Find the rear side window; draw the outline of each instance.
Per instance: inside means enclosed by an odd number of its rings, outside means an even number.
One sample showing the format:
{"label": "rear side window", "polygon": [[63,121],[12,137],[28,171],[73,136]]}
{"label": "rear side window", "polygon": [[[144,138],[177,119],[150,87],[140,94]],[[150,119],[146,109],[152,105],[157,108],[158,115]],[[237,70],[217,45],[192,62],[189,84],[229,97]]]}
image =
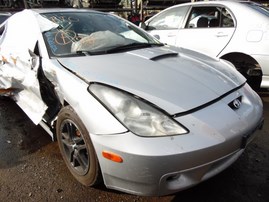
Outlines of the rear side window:
{"label": "rear side window", "polygon": [[235,24],[231,14],[230,13],[226,8],[215,6],[204,6],[200,7],[194,7],[190,13],[187,23],[185,27],[186,28],[201,28],[220,27],[234,27]]}
{"label": "rear side window", "polygon": [[161,30],[178,29],[182,24],[185,16],[189,8],[189,6],[183,6],[181,7],[177,7],[169,9],[161,13],[152,19],[148,24],[148,30]]}

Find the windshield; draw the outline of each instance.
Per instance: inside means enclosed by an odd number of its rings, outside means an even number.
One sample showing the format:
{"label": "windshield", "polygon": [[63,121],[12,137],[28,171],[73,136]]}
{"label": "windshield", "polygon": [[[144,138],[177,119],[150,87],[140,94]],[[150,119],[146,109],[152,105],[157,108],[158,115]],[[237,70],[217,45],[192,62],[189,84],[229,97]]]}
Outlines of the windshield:
{"label": "windshield", "polygon": [[101,54],[114,53],[110,50],[121,51],[127,51],[132,49],[143,48],[147,46],[162,45],[159,41],[149,35],[132,24],[116,16],[108,14],[96,12],[65,12],[63,13],[50,13],[42,14],[43,16],[59,25],[59,28],[51,30],[44,33],[44,38],[49,50],[49,54],[52,56],[67,56],[84,53],[85,54]]}

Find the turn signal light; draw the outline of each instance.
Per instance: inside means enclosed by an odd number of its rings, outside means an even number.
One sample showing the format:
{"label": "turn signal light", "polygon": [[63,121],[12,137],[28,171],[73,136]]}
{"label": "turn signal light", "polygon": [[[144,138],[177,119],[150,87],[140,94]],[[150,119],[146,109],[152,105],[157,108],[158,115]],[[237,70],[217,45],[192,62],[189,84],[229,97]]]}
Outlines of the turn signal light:
{"label": "turn signal light", "polygon": [[122,157],[114,153],[106,151],[103,151],[102,153],[103,157],[110,160],[118,163],[122,163],[123,161]]}

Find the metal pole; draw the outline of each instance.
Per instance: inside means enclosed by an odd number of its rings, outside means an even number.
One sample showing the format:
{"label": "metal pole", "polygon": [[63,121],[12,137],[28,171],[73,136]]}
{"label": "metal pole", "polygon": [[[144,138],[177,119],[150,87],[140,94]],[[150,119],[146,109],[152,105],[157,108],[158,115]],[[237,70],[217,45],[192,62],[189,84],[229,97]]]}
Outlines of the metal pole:
{"label": "metal pole", "polygon": [[27,0],[23,0],[25,9],[29,8],[28,7]]}
{"label": "metal pole", "polygon": [[143,0],[141,0],[140,3],[140,18],[141,22],[144,22],[144,12],[143,9],[144,11],[143,6]]}
{"label": "metal pole", "polygon": [[138,3],[137,5],[137,0],[135,0],[135,13],[137,13],[138,9],[137,10]]}

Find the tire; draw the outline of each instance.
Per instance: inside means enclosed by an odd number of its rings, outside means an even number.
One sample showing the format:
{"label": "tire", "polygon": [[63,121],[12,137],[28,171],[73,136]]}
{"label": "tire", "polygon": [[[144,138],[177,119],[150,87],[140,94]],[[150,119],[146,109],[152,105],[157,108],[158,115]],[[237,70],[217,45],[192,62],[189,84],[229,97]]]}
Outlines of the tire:
{"label": "tire", "polygon": [[247,83],[256,91],[260,89],[260,87],[262,80],[262,76],[263,74],[261,68],[255,59],[247,55],[238,53],[232,53],[234,54],[229,54],[222,57],[220,58],[231,62],[242,75],[247,79]]}
{"label": "tire", "polygon": [[65,106],[67,107],[62,108],[58,115],[58,118],[56,127],[56,131],[59,148],[63,158],[69,170],[76,179],[82,184],[88,186],[92,186],[98,184],[100,180],[101,176],[100,168],[94,148],[88,132],[86,128],[78,116],[75,112],[70,106]]}

